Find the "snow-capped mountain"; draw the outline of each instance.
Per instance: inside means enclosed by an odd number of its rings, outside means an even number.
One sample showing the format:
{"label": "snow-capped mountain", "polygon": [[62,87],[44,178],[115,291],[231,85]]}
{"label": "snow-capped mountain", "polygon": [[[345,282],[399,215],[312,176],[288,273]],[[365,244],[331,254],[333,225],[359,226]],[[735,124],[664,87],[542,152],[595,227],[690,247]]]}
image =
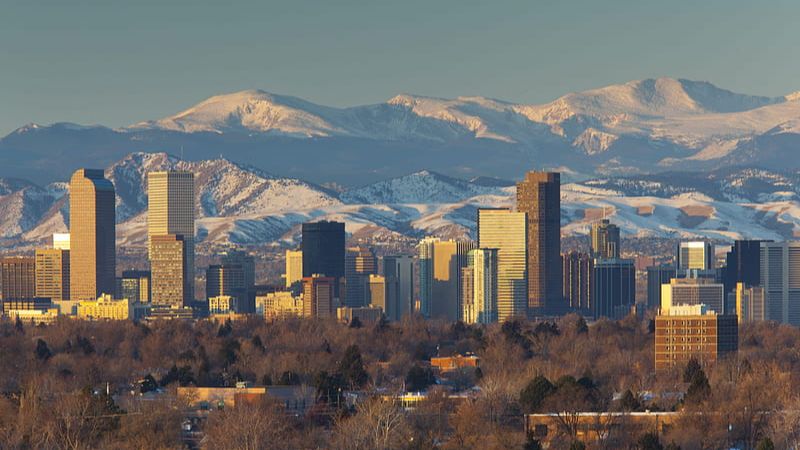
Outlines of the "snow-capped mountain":
{"label": "snow-capped mountain", "polygon": [[[146,238],[146,172],[170,168],[195,172],[198,242],[208,246],[235,244],[270,246],[297,242],[300,223],[321,219],[344,221],[349,234],[417,238],[427,235],[450,237],[474,236],[476,212],[479,207],[510,207],[514,205],[515,189],[511,181],[484,177],[467,180],[446,176],[426,170],[337,193],[305,181],[268,174],[260,169],[223,159],[187,161],[166,154],[131,153],[106,169],[106,175],[115,185],[117,197],[117,236],[119,246],[143,246]],[[710,172],[672,173],[623,177],[603,177],[562,185],[562,222],[564,235],[587,234],[592,222],[602,217],[610,217],[620,226],[624,234],[642,237],[704,237],[718,239],[753,238],[785,239],[800,235],[800,172],[779,172],[760,169],[729,169]],[[0,207],[4,212],[1,223],[0,247],[15,247],[39,244],[53,233],[67,231],[69,208],[66,185],[60,182],[41,187],[26,180],[0,180]]]}
{"label": "snow-capped mountain", "polygon": [[0,176],[22,177],[43,184],[68,177],[68,169],[77,165],[108,165],[134,151],[183,153],[188,160],[217,159],[222,150],[227,158],[297,178],[349,186],[362,185],[426,169],[462,178],[484,175],[516,180],[530,167],[561,167],[582,174],[656,173],[671,170],[711,170],[732,165],[784,170],[800,168],[794,151],[800,143],[800,93],[775,98],[738,94],[704,82],[667,78],[634,81],[566,95],[546,104],[533,105],[469,96],[447,99],[401,94],[377,104],[342,108],[319,105],[299,98],[251,90],[215,96],[174,115],[118,129],[62,123],[46,126],[29,124],[0,139]]}

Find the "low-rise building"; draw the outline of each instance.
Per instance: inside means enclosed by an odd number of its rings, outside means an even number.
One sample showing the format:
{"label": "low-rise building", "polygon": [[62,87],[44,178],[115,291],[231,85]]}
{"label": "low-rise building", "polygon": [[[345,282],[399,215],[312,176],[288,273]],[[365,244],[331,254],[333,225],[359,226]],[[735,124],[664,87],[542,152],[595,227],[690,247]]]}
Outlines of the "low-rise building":
{"label": "low-rise building", "polygon": [[445,357],[432,357],[430,361],[431,366],[438,369],[442,374],[462,368],[470,367],[474,368],[479,366],[480,360],[478,356],[471,354],[466,355],[457,355]]}
{"label": "low-rise building", "polygon": [[238,311],[238,299],[235,297],[227,295],[220,295],[213,297],[209,297],[208,302],[209,314],[213,315],[216,314],[226,314]]}
{"label": "low-rise building", "polygon": [[133,320],[135,316],[132,303],[127,299],[114,299],[110,294],[104,294],[94,301],[81,301],[78,307],[78,317],[82,319],[93,320]]}
{"label": "low-rise building", "polygon": [[256,314],[263,317],[266,320],[284,319],[292,317],[299,317],[303,316],[304,304],[302,296],[294,296],[292,292],[288,291],[279,291],[262,295],[258,295],[255,300],[256,306]]}
{"label": "low-rise building", "polygon": [[59,315],[59,312],[57,308],[51,308],[47,309],[12,309],[6,312],[7,317],[13,321],[19,320],[24,323],[31,323],[34,325],[38,325],[42,324],[49,325],[56,321]]}
{"label": "low-rise building", "polygon": [[349,323],[356,318],[362,323],[379,321],[383,315],[383,309],[375,306],[368,306],[366,307],[341,307],[337,308],[337,319],[342,322]]}
{"label": "low-rise building", "polygon": [[[673,425],[682,413],[674,412],[566,412],[557,413],[526,414],[524,418],[525,433],[540,442],[546,448],[552,444],[576,439],[587,444],[594,444],[601,443],[612,446],[616,439],[631,436],[639,436],[647,432],[655,432],[662,436]],[[574,426],[574,431],[567,428]]]}

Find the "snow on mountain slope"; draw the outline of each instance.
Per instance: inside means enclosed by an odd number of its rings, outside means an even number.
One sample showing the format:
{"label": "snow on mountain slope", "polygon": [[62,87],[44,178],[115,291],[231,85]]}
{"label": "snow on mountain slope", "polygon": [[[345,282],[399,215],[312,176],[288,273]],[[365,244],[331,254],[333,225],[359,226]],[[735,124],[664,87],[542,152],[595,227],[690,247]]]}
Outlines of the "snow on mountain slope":
{"label": "snow on mountain slope", "polygon": [[435,172],[427,171],[421,171],[409,175],[371,184],[366,186],[349,190],[340,194],[340,198],[347,203],[383,204],[406,203],[453,203],[478,195],[499,193],[503,189],[498,187],[481,186],[467,181],[449,177]]}

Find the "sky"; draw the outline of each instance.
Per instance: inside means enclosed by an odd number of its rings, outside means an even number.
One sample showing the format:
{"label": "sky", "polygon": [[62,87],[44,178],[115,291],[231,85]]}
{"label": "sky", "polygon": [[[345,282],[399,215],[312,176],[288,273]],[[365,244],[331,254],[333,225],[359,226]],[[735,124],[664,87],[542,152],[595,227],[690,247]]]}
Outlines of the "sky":
{"label": "sky", "polygon": [[62,121],[118,127],[169,116],[215,94],[257,88],[337,107],[382,102],[401,92],[444,97],[478,95],[525,103],[544,103],[567,93],[638,79],[667,76],[709,81],[726,89],[751,94],[777,96],[800,90],[800,25],[800,3],[795,0],[764,1],[538,0],[514,1],[431,0],[291,1],[247,0],[126,1],[114,0],[0,0],[0,137],[27,123],[47,124]]}

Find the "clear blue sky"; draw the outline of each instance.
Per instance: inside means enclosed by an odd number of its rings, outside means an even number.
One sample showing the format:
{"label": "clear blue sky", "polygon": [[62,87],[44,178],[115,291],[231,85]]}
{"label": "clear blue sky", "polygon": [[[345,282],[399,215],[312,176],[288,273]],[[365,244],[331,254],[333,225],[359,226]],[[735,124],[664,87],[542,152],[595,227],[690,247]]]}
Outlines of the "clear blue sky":
{"label": "clear blue sky", "polygon": [[60,121],[117,126],[170,115],[213,94],[252,88],[299,96],[315,102],[341,107],[382,101],[400,92],[439,96],[480,95],[522,102],[546,102],[568,92],[648,77],[669,76],[711,81],[721,87],[752,94],[779,95],[800,89],[800,1],[788,0],[762,2],[731,0],[675,1],[624,0],[550,1],[392,0],[248,1],[58,0],[3,0],[0,4],[0,136],[27,122],[48,123]]}

